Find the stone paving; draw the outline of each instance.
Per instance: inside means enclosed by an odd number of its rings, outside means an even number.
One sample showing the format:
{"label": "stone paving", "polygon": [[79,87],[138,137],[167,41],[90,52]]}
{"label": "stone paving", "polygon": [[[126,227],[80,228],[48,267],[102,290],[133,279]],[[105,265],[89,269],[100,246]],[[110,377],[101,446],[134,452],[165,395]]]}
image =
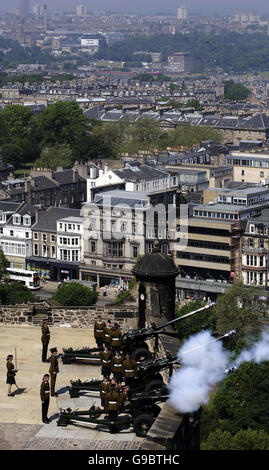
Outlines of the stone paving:
{"label": "stone paving", "polygon": [[[41,362],[41,329],[37,327],[0,325],[0,354],[2,359],[0,365],[0,449],[36,449],[124,449],[131,448],[138,449],[143,440],[135,436],[131,429],[124,429],[120,433],[111,435],[106,429],[99,429],[94,425],[87,426],[69,425],[65,427],[57,427],[57,421],[59,408],[88,409],[94,402],[97,406],[100,401],[98,397],[92,397],[87,394],[75,399],[70,399],[67,387],[71,380],[100,378],[100,367],[81,364],[64,365],[59,358],[59,367],[60,371],[57,377],[56,390],[59,394],[57,398],[51,397],[48,416],[53,420],[50,424],[42,424],[41,416],[40,386],[43,374],[48,372],[49,364]],[[59,352],[65,347],[70,346],[74,348],[86,345],[95,346],[93,330],[83,330],[72,328],[50,327],[51,335],[50,347],[56,346]],[[15,347],[17,354],[17,368],[16,383],[23,391],[15,391],[14,397],[7,397],[6,372],[6,357],[9,353],[14,355]]]}

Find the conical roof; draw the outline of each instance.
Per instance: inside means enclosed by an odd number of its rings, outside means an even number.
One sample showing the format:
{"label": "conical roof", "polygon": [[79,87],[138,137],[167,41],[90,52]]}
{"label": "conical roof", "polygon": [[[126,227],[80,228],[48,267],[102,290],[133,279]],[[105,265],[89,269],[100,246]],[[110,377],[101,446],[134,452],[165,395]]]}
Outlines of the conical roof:
{"label": "conical roof", "polygon": [[133,269],[132,268],[132,273],[137,277],[144,277],[148,278],[157,277],[159,278],[164,277],[175,277],[180,273],[176,266],[172,258],[165,254],[161,253],[159,241],[154,241],[154,247],[152,253],[145,254],[137,263]]}

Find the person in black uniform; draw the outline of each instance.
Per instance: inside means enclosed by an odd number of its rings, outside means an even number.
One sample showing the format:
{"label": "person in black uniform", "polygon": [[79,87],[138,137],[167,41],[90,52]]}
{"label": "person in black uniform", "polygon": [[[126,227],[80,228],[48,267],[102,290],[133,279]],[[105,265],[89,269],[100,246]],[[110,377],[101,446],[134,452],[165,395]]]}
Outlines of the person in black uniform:
{"label": "person in black uniform", "polygon": [[11,387],[13,384],[16,385],[15,378],[15,377],[17,370],[14,365],[12,361],[13,361],[13,355],[8,355],[7,357],[7,361],[6,365],[7,369],[7,378],[6,382],[8,385],[8,396],[9,396],[13,397],[14,395],[15,394],[11,393]]}
{"label": "person in black uniform", "polygon": [[47,417],[49,405],[50,399],[50,391],[49,378],[50,378],[49,374],[44,374],[40,389],[40,394],[42,405],[42,422],[47,424],[51,422],[52,421]]}
{"label": "person in black uniform", "polygon": [[50,339],[50,331],[48,325],[48,321],[46,318],[44,321],[43,319],[42,330],[42,335],[41,339],[42,343],[42,362],[47,362],[47,354],[48,346]]}
{"label": "person in black uniform", "polygon": [[51,378],[51,396],[58,396],[56,392],[55,394],[55,387],[57,375],[59,371],[58,361],[57,356],[57,348],[55,347],[50,350],[52,354],[50,358],[50,366],[49,371]]}

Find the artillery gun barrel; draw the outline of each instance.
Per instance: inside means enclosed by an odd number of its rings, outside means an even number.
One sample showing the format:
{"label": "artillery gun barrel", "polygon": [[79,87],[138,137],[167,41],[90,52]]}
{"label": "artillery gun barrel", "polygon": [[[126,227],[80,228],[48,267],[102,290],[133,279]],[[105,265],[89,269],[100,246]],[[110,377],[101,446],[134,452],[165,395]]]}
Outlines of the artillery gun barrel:
{"label": "artillery gun barrel", "polygon": [[214,303],[210,304],[207,304],[207,305],[196,310],[186,314],[180,317],[178,317],[170,321],[157,326],[157,328],[155,329],[159,330],[166,327],[167,326],[175,323],[188,317],[196,314],[197,313],[207,310],[215,305]]}

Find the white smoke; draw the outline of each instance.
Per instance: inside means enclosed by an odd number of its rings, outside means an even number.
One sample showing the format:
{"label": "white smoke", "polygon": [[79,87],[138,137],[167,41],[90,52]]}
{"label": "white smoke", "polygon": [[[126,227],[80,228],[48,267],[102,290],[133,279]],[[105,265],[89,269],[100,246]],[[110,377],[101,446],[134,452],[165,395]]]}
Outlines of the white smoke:
{"label": "white smoke", "polygon": [[185,413],[198,410],[201,405],[208,402],[210,391],[214,385],[225,377],[225,369],[227,369],[229,363],[229,359],[227,354],[224,350],[221,342],[214,341],[214,339],[209,331],[204,331],[190,337],[178,352],[178,357],[183,367],[174,373],[168,385],[170,392],[169,402],[179,411]]}
{"label": "white smoke", "polygon": [[210,392],[217,383],[225,378],[227,369],[240,366],[244,362],[253,361],[257,363],[269,360],[269,332],[263,332],[260,340],[254,344],[251,348],[243,350],[237,359],[231,364],[228,352],[224,350],[222,343],[214,338],[209,331],[204,331],[190,337],[179,350],[177,355],[183,367],[174,373],[170,380],[168,387],[170,394],[169,402],[180,412],[187,413],[197,411],[202,404],[206,404],[209,399]]}
{"label": "white smoke", "polygon": [[265,330],[262,334],[261,339],[252,346],[251,348],[243,350],[238,357],[234,363],[236,367],[240,366],[243,362],[248,362],[252,361],[256,363],[259,363],[263,361],[268,361],[269,359],[269,332]]}

